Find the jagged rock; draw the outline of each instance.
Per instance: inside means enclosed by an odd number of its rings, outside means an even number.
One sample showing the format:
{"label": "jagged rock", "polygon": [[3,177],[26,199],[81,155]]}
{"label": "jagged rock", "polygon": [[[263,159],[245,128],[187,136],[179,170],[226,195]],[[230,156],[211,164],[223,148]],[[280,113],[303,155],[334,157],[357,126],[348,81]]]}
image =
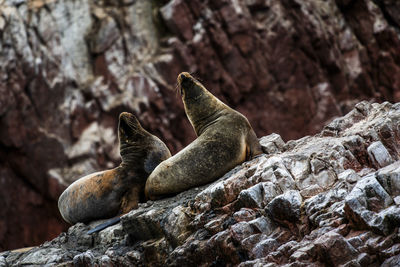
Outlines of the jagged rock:
{"label": "jagged rock", "polygon": [[381,169],[376,173],[376,178],[388,193],[396,198],[400,195],[400,162],[398,161],[389,166]]}
{"label": "jagged rock", "polygon": [[391,156],[388,152],[384,145],[379,141],[377,141],[373,143],[368,147],[368,153],[370,157],[372,162],[376,163],[377,168],[384,167],[394,162]]}
{"label": "jagged rock", "polygon": [[93,254],[90,250],[83,253],[74,256],[73,260],[74,266],[81,267],[86,267],[93,266],[94,264],[94,256]]}
{"label": "jagged rock", "polygon": [[[0,206],[4,207],[0,213],[0,250],[39,244],[54,237],[66,227],[57,212],[56,201],[65,186],[80,176],[118,165],[116,123],[119,111],[132,111],[138,116],[145,128],[161,137],[175,153],[194,139],[195,135],[183,112],[182,105],[173,89],[180,71],[194,72],[221,99],[247,116],[259,137],[271,132],[278,132],[285,141],[318,132],[325,123],[347,112],[362,99],[398,102],[400,98],[399,18],[400,8],[396,1],[348,0],[324,1],[176,1],[72,1],[25,1],[5,0],[0,3],[0,175],[2,179]],[[386,155],[398,162],[400,150],[396,144],[397,125],[381,120],[373,129],[358,129],[359,135],[349,133],[341,142],[321,144],[320,149],[330,149],[329,144],[337,148],[324,159],[312,157],[304,151],[304,161],[295,167],[283,162],[269,169],[259,168],[257,177],[252,174],[251,166],[237,183],[219,184],[214,192],[222,197],[211,202],[201,202],[204,211],[212,207],[223,207],[236,199],[241,190],[254,186],[262,179],[267,182],[276,178],[281,192],[299,189],[303,199],[325,192],[337,180],[333,174],[352,168],[358,175],[363,168],[378,168],[392,161]],[[363,101],[344,118],[337,118],[324,129],[321,137],[343,136],[345,130],[362,121],[377,107]],[[269,153],[289,151],[307,140],[288,141],[281,150],[282,141],[276,136],[268,136],[263,150]],[[370,146],[375,142],[381,142],[387,152],[377,147]],[[271,200],[264,194],[264,205]]]}
{"label": "jagged rock", "polygon": [[253,186],[248,189],[241,191],[238,197],[238,201],[243,207],[252,208],[261,208],[261,207],[263,200],[263,185],[264,184],[260,183],[258,184]]}
{"label": "jagged rock", "polygon": [[264,153],[269,154],[274,154],[278,152],[282,152],[284,149],[285,144],[280,135],[279,135],[275,133],[261,138],[260,139],[260,144]]}
{"label": "jagged rock", "polygon": [[[398,123],[400,119],[400,104],[363,104],[358,107],[369,107],[361,113],[357,110],[337,120],[341,122],[334,136],[326,136],[324,131],[320,134],[286,143],[284,150],[271,154],[264,154],[235,168],[213,183],[189,190],[169,198],[140,204],[138,208],[121,217],[121,222],[92,235],[88,235],[87,231],[103,221],[94,222],[89,225],[77,224],[53,240],[38,247],[0,253],[0,262],[9,265],[38,264],[57,265],[97,265],[101,266],[130,265],[166,265],[173,266],[206,265],[271,266],[379,266],[392,266],[397,263],[400,250],[400,209],[397,203],[400,191],[399,184],[400,160],[384,167],[369,160],[368,144],[382,142],[393,160],[400,148]],[[327,171],[334,173],[332,182],[318,180],[321,192],[309,197],[302,196],[304,180]],[[384,143],[376,131],[377,127],[396,129]]]}
{"label": "jagged rock", "polygon": [[295,190],[290,190],[281,195],[276,197],[267,205],[266,209],[269,215],[275,220],[279,222],[286,221],[292,222],[296,222],[300,217],[300,213],[301,213],[300,209],[302,202],[302,198],[299,192]]}
{"label": "jagged rock", "polygon": [[352,247],[350,243],[344,239],[342,235],[332,232],[328,232],[315,240],[315,244],[318,256],[323,263],[330,264],[336,266],[351,261],[359,255],[358,251]]}
{"label": "jagged rock", "polygon": [[396,266],[400,265],[400,255],[395,255],[397,256],[394,256],[390,258],[385,260],[381,266],[384,267],[389,267]]}
{"label": "jagged rock", "polygon": [[393,202],[392,197],[388,194],[375,177],[375,173],[367,176],[358,182],[352,191],[346,198],[345,210],[348,218],[360,227],[367,227],[380,233],[388,234],[396,224],[391,223],[389,218],[386,218],[387,213],[392,214],[389,210],[385,211]]}

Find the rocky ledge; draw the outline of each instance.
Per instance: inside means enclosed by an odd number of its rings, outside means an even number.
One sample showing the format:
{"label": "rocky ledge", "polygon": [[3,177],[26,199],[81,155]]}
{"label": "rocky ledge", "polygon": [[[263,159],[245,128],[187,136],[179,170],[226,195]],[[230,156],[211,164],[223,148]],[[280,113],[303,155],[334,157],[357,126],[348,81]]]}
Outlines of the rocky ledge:
{"label": "rocky ledge", "polygon": [[158,201],[142,203],[139,208],[123,216],[119,223],[91,236],[85,233],[100,222],[94,222],[90,225],[76,224],[53,240],[38,247],[0,253],[0,265],[115,266],[147,265],[158,266],[185,266],[194,265],[219,266],[224,265],[257,266],[393,266],[400,264],[400,160],[400,104],[360,102],[348,115],[336,119],[324,128],[320,134],[284,143],[279,135],[273,134],[260,138],[265,154],[237,167],[213,183],[184,192],[176,196]]}

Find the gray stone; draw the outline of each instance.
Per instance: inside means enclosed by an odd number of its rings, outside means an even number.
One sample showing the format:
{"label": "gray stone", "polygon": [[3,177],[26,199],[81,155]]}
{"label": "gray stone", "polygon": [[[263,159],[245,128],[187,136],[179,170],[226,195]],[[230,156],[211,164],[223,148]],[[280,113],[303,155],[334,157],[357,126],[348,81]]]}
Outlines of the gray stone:
{"label": "gray stone", "polygon": [[400,254],[395,256],[394,256],[385,260],[382,264],[381,267],[391,267],[400,266]]}
{"label": "gray stone", "polygon": [[104,254],[101,258],[99,264],[100,262],[100,267],[112,267],[113,265],[111,260],[109,256],[105,255]]}
{"label": "gray stone", "polygon": [[327,162],[322,161],[322,160],[317,158],[313,158],[310,162],[311,168],[312,173],[316,174],[320,173],[320,172],[328,167],[326,163]]}
{"label": "gray stone", "polygon": [[319,185],[315,184],[313,185],[311,185],[301,190],[300,193],[304,198],[309,198],[314,196],[322,192],[323,192],[323,190]]}
{"label": "gray stone", "polygon": [[124,237],[125,233],[124,229],[122,227],[121,223],[117,223],[119,224],[113,225],[99,232],[97,236],[96,237],[96,242],[100,244],[112,244]]}
{"label": "gray stone", "polygon": [[4,256],[0,256],[0,266],[3,267],[7,267],[7,263],[5,257]]}
{"label": "gray stone", "polygon": [[267,217],[266,217],[263,216],[248,222],[255,230],[266,235],[270,235],[276,228],[276,227],[272,221]]}
{"label": "gray stone", "polygon": [[376,174],[376,178],[379,182],[392,197],[395,197],[400,195],[400,161],[396,161],[396,162],[386,167],[379,170]]}
{"label": "gray stone", "polygon": [[347,169],[339,174],[338,177],[339,180],[343,180],[349,183],[354,183],[358,181],[361,177],[352,169]]}
{"label": "gray stone", "polygon": [[[223,223],[226,219],[227,216],[222,216],[210,221],[204,225],[204,228],[211,233],[216,233],[222,231],[224,227],[223,228]],[[246,220],[235,220],[238,221],[248,221]],[[186,231],[187,232],[182,232],[185,234],[188,232]]]}
{"label": "gray stone", "polygon": [[62,249],[58,248],[45,248],[41,249],[37,249],[29,251],[29,252],[18,261],[16,265],[37,265],[54,264],[61,261],[62,257]]}
{"label": "gray stone", "polygon": [[261,182],[263,189],[263,206],[267,205],[273,198],[283,193],[282,192],[280,188],[275,183],[269,182],[263,182],[262,184]]}
{"label": "gray stone", "polygon": [[400,196],[395,196],[397,197],[393,198],[393,202],[394,201],[396,205],[400,205]]}
{"label": "gray stone", "polygon": [[244,221],[250,221],[256,218],[256,213],[253,209],[245,208],[241,208],[239,211],[235,212],[232,216],[237,222]]}
{"label": "gray stone", "polygon": [[251,226],[249,222],[240,222],[231,226],[230,231],[232,234],[232,238],[239,241],[244,239],[255,233],[255,229]]}
{"label": "gray stone", "polygon": [[[331,218],[337,215],[340,215],[340,212],[336,209],[340,209],[340,205],[343,205],[344,200],[347,195],[347,191],[344,189],[335,189],[329,191],[326,193],[321,193],[308,199],[304,201],[305,212],[309,218],[309,219],[313,224],[318,225],[323,221]],[[334,206],[338,204],[339,206]]]}
{"label": "gray stone", "polygon": [[75,266],[94,266],[95,262],[95,257],[91,251],[89,250],[85,252],[77,255],[73,258],[74,267]]}
{"label": "gray stone", "polygon": [[275,239],[269,238],[263,240],[256,245],[252,251],[252,255],[253,254],[255,258],[259,258],[267,256],[269,252],[273,251],[274,250],[278,247],[279,247],[279,244]]}
{"label": "gray stone", "polygon": [[381,141],[376,141],[369,146],[367,150],[368,150],[368,155],[369,155],[372,162],[374,162],[377,167],[381,168],[393,163],[393,160],[391,156],[384,145],[383,145]]}
{"label": "gray stone", "polygon": [[302,198],[299,192],[295,190],[290,190],[281,195],[276,197],[267,205],[266,209],[273,219],[277,221],[284,221],[295,222],[299,219],[300,215],[300,209],[302,202]]}
{"label": "gray stone", "polygon": [[261,208],[263,203],[263,186],[260,182],[259,184],[253,186],[245,190],[241,191],[238,197],[238,200],[242,207],[253,208]]}
{"label": "gray stone", "polygon": [[170,238],[171,238],[174,245],[178,244],[181,245],[190,233],[188,230],[188,226],[190,222],[190,218],[189,216],[190,210],[181,206],[177,206],[171,211],[165,222],[163,226],[164,233]]}
{"label": "gray stone", "polygon": [[356,249],[339,234],[332,232],[328,232],[315,240],[315,244],[317,253],[322,262],[327,262],[327,263],[331,262],[334,266],[338,266],[339,264],[343,264],[354,259],[358,257],[359,253]]}
{"label": "gray stone", "polygon": [[374,174],[365,177],[358,182],[351,192],[346,198],[345,211],[348,218],[355,223],[362,225],[380,233],[387,234],[389,230],[387,222],[383,216],[377,213],[386,208],[393,203],[393,200],[376,179]]}
{"label": "gray stone", "polygon": [[260,144],[264,153],[269,154],[273,154],[284,151],[284,148],[285,144],[280,135],[275,133],[274,133],[267,136],[260,138]]}

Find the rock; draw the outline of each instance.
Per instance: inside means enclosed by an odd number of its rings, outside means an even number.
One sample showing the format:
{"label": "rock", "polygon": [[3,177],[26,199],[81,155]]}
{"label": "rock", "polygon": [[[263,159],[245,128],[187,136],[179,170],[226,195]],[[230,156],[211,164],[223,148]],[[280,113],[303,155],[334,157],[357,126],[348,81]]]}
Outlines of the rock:
{"label": "rock", "polygon": [[0,266],[7,266],[7,264],[6,259],[2,256],[0,256]]}
{"label": "rock", "polygon": [[[97,237],[98,237],[98,240],[95,241],[98,243],[107,244],[111,244],[117,240],[123,237],[125,233],[122,228],[121,224],[117,224],[107,228],[104,230],[100,231]],[[95,227],[94,225],[93,228]]]}
{"label": "rock", "polygon": [[280,135],[274,133],[267,136],[260,138],[260,144],[264,153],[269,154],[273,154],[278,152],[282,152],[284,150],[284,146],[285,144]]}
{"label": "rock", "polygon": [[376,175],[376,178],[379,182],[389,194],[396,197],[400,195],[400,161],[398,161],[386,167],[379,170]]}
{"label": "rock", "polygon": [[[148,266],[212,266],[236,265],[241,266],[374,266],[395,264],[400,250],[399,242],[400,208],[398,202],[400,189],[398,184],[399,160],[383,167],[371,161],[368,152],[368,144],[381,141],[394,161],[400,148],[399,130],[400,105],[362,103],[349,114],[335,122],[335,135],[325,135],[324,130],[321,134],[287,142],[282,151],[269,155],[263,155],[239,165],[212,183],[191,189],[171,197],[139,204],[138,208],[122,216],[119,223],[90,236],[86,233],[102,221],[93,222],[88,225],[78,223],[54,239],[39,246],[0,253],[0,262],[9,265],[49,265]],[[389,136],[384,129],[393,129]],[[0,226],[0,238],[4,230]]]}
{"label": "rock", "polygon": [[253,208],[261,208],[261,207],[263,200],[263,185],[260,183],[254,186],[253,186],[248,189],[241,191],[238,197],[238,201],[242,207]]}
{"label": "rock", "polygon": [[390,233],[390,225],[385,217],[384,213],[380,212],[385,209],[394,202],[391,197],[384,189],[375,178],[374,175],[369,175],[358,182],[346,199],[345,211],[349,219],[361,227],[367,227],[378,232],[386,234]]}
{"label": "rock", "polygon": [[349,169],[345,171],[340,173],[338,176],[339,181],[340,180],[343,180],[347,182],[352,184],[353,183],[357,182],[360,178],[360,177],[354,170],[350,169]]}
{"label": "rock", "polygon": [[250,221],[256,218],[256,213],[254,210],[247,208],[241,208],[239,211],[235,212],[232,216],[237,222],[244,221]]}
{"label": "rock", "polygon": [[108,255],[103,255],[100,260],[100,266],[103,267],[112,267],[113,265],[111,260],[110,257],[106,256]]}
{"label": "rock", "polygon": [[[341,136],[354,125],[374,113],[377,107],[368,102],[399,101],[400,74],[399,43],[399,6],[396,1],[342,0],[324,2],[314,1],[192,1],[172,0],[157,2],[143,0],[114,3],[107,1],[36,1],[4,0],[0,8],[0,70],[0,160],[4,186],[0,187],[1,196],[19,206],[2,209],[0,217],[9,219],[0,223],[7,236],[0,236],[0,250],[11,249],[27,245],[37,245],[67,229],[57,211],[56,200],[63,189],[75,179],[89,173],[116,166],[118,162],[117,134],[116,129],[118,114],[122,111],[134,112],[146,129],[160,137],[175,154],[195,138],[195,134],[185,117],[182,105],[174,90],[177,74],[184,70],[195,73],[216,96],[246,116],[259,137],[272,132],[279,133],[260,139],[268,155],[279,155],[292,145],[301,143],[286,141],[317,133],[329,122],[320,136],[330,137]],[[380,141],[393,160],[398,161],[397,139],[395,117],[355,134],[348,132],[347,155],[337,151],[342,157],[331,161],[359,172],[364,167],[370,168],[387,162],[371,162],[373,157],[386,154],[379,149],[370,157],[365,147]],[[324,192],[331,181],[334,173],[328,172],[318,177],[306,176],[296,183],[305,199]],[[279,181],[279,186],[296,190],[293,179],[300,172]],[[229,201],[218,206],[228,205],[240,192],[227,191]],[[363,139],[373,128],[375,132],[371,139]],[[241,183],[247,189],[257,183]],[[98,131],[88,135],[95,123]],[[286,170],[280,167],[275,175],[283,174]],[[323,184],[314,183],[320,178],[324,180]],[[2,207],[12,207],[4,202]]]}
{"label": "rock", "polygon": [[376,142],[372,143],[368,148],[368,153],[372,162],[373,162],[379,167],[384,167],[394,162],[384,145],[379,141]]}
{"label": "rock", "polygon": [[187,229],[190,222],[190,209],[181,207],[183,206],[178,206],[173,209],[167,219],[164,229],[165,233],[171,239],[171,241],[175,246],[179,244],[180,245],[184,242],[191,232]]}
{"label": "rock", "polygon": [[281,194],[281,189],[273,183],[271,182],[263,182],[261,184],[263,188],[263,197],[262,202],[260,202],[264,208],[272,199]]}
{"label": "rock", "polygon": [[351,246],[342,236],[333,232],[329,232],[315,240],[316,250],[317,250],[317,254],[321,261],[327,264],[339,265],[347,262],[358,256],[358,251]]}
{"label": "rock", "polygon": [[294,190],[290,190],[281,195],[276,197],[267,205],[266,209],[273,219],[279,222],[283,221],[296,222],[300,217],[300,209],[302,202],[302,198],[299,192]]}
{"label": "rock", "polygon": [[267,256],[269,252],[274,251],[279,245],[279,244],[276,240],[271,238],[266,238],[268,239],[264,239],[255,246],[251,253],[255,256],[252,257],[257,258],[261,258]]}
{"label": "rock", "polygon": [[74,266],[84,267],[89,266],[93,266],[94,264],[94,256],[93,254],[90,250],[83,253],[76,255],[73,259]]}
{"label": "rock", "polygon": [[227,218],[227,216],[224,216],[217,218],[210,221],[204,225],[204,228],[209,232],[213,234],[215,234],[223,230],[225,225],[224,224],[224,223]]}
{"label": "rock", "polygon": [[251,221],[249,221],[249,225],[251,225],[256,232],[262,233],[268,236],[269,235],[274,231],[276,227],[272,221],[267,217],[264,216],[260,217]]}
{"label": "rock", "polygon": [[336,217],[336,215],[341,214],[341,207],[336,206],[341,203],[347,195],[347,191],[343,189],[337,189],[335,190],[331,190],[326,193],[321,193],[315,196],[308,199],[304,202],[305,211],[311,223],[315,225],[319,225],[325,220]]}
{"label": "rock", "polygon": [[17,262],[17,265],[46,265],[46,264],[50,265],[61,261],[63,257],[61,254],[62,250],[61,249],[51,248],[48,248],[44,249],[36,249],[29,251],[29,255],[22,255]]}
{"label": "rock", "polygon": [[387,267],[398,266],[400,263],[400,255],[397,255],[392,257],[388,259],[387,259],[383,262],[381,266],[383,267]]}

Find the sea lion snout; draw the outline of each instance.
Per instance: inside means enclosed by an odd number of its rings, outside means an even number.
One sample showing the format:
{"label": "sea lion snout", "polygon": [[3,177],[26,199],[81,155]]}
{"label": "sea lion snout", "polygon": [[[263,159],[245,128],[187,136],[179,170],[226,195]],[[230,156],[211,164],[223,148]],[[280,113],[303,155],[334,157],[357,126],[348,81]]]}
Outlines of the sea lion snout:
{"label": "sea lion snout", "polygon": [[180,76],[180,80],[182,80],[186,78],[185,74],[183,73],[181,73]]}
{"label": "sea lion snout", "polygon": [[183,72],[179,74],[178,77],[178,83],[181,84],[183,82],[189,81],[193,78],[192,77],[188,72]]}
{"label": "sea lion snout", "polygon": [[186,72],[182,72],[182,73],[178,75],[178,83],[180,88],[180,92],[182,97],[184,99],[184,103],[186,101],[191,101],[195,100],[204,93],[204,89],[202,85],[194,78],[188,73]]}
{"label": "sea lion snout", "polygon": [[123,112],[119,115],[119,119],[128,119],[133,117],[133,114],[127,112]]}

